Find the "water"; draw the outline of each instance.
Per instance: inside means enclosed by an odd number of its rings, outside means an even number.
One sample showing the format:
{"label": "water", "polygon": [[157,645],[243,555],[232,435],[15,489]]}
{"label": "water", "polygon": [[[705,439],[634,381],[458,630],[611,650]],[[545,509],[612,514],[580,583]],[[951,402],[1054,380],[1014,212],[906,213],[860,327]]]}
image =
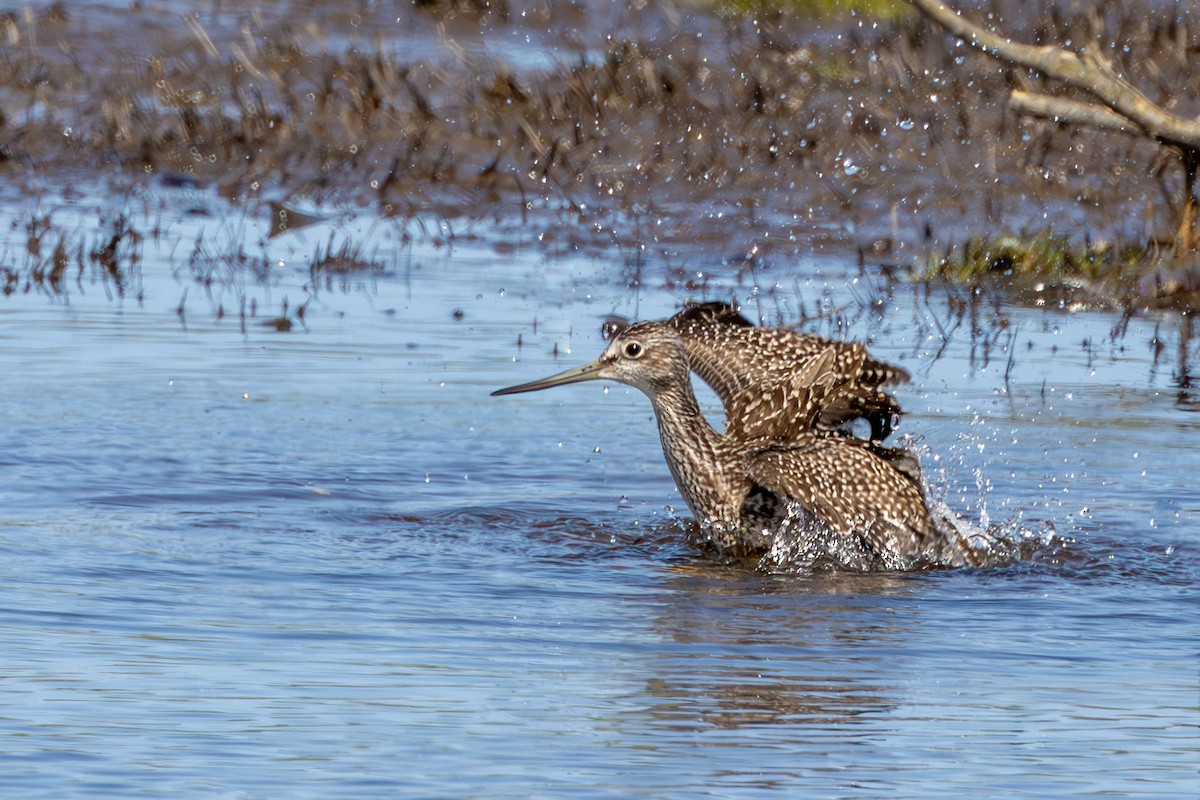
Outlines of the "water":
{"label": "water", "polygon": [[[488,391],[588,361],[600,351],[604,315],[665,316],[687,295],[648,271],[640,291],[625,288],[620,254],[545,257],[532,245],[494,249],[486,237],[432,249],[404,243],[387,224],[346,213],[317,228],[267,241],[265,220],[227,209],[220,216],[158,215],[163,231],[142,245],[141,302],[88,277],[64,299],[35,291],[0,300],[0,581],[0,783],[7,796],[436,797],[863,797],[1076,796],[1195,797],[1200,759],[1197,660],[1200,510],[1197,402],[1178,375],[1177,354],[1196,355],[1173,318],[1138,317],[1117,337],[1110,313],[999,308],[1007,326],[959,324],[944,298],[899,289],[880,313],[854,316],[848,332],[917,376],[898,393],[936,495],[966,517],[1029,538],[1022,561],[988,569],[888,575],[771,575],[708,560],[686,544],[673,508],[683,509],[660,455],[648,402],[634,391],[592,383],[524,397],[488,398]],[[871,292],[840,264],[796,259],[768,265],[784,303],[851,302]],[[272,265],[268,286],[246,277],[206,288],[189,278],[188,255],[202,230],[214,255],[237,242]],[[330,234],[369,243],[383,270],[311,287],[306,262]],[[716,276],[712,297],[747,291],[717,259],[685,255]],[[57,225],[95,231],[93,212],[80,203],[52,207]],[[20,264],[24,234],[8,228],[1,250]],[[291,333],[259,324],[282,313],[286,298]]]}

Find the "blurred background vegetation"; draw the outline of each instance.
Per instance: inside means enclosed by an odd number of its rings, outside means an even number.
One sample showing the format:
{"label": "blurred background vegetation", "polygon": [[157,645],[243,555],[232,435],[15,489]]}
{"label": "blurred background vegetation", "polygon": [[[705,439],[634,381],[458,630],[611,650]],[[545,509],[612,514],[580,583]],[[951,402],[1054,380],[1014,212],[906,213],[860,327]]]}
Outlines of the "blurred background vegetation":
{"label": "blurred background vegetation", "polygon": [[[996,63],[894,0],[611,4],[455,0],[397,4],[223,1],[197,5],[32,6],[0,16],[0,172],[13,193],[91,176],[126,184],[167,180],[217,192],[235,205],[340,204],[414,221],[414,231],[488,220],[499,238],[514,230],[537,230],[546,247],[632,247],[651,258],[683,243],[716,242],[734,253],[796,250],[851,254],[935,280],[1045,281],[1067,278],[1096,302],[1195,305],[1196,255],[1171,250],[1183,179],[1178,159],[1150,140],[1021,116],[1006,104],[1013,86],[1057,92],[1037,73]],[[972,15],[1023,41],[1066,45],[1100,41],[1116,68],[1177,116],[1200,114],[1200,9],[1191,4],[1136,0],[1124,4],[988,0],[972,3]]]}

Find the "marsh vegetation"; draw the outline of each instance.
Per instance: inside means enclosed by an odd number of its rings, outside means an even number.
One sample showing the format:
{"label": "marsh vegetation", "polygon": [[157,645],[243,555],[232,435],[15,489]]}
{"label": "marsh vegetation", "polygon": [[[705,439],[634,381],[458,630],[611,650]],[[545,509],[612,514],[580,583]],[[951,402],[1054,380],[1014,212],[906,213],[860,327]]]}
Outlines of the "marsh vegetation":
{"label": "marsh vegetation", "polygon": [[[1196,258],[1175,245],[1192,187],[1178,154],[1148,138],[1021,113],[1010,101],[1010,88],[1054,94],[1054,82],[971,48],[914,12],[851,6],[849,13],[807,12],[783,5],[654,4],[615,15],[590,4],[458,2],[314,4],[281,0],[265,4],[214,3],[186,13],[137,5],[77,11],[62,3],[10,13],[0,21],[6,45],[0,64],[0,166],[12,189],[27,194],[87,174],[121,187],[165,180],[214,191],[233,204],[261,214],[268,202],[360,208],[405,223],[412,236],[446,239],[485,222],[497,240],[534,230],[547,252],[617,246],[641,259],[669,259],[684,245],[720,243],[729,253],[862,252],[864,259],[918,270],[949,250],[964,254],[935,277],[995,276],[995,244],[1028,243],[1012,280],[1069,271],[1099,302],[1192,306],[1196,296]],[[1084,9],[1054,3],[1034,15],[1014,0],[990,0],[977,16],[1023,42],[1073,47],[1102,43],[1106,62],[1180,119],[1200,111],[1193,66],[1200,44],[1200,19],[1189,5],[1144,1]],[[5,266],[8,291],[63,276],[31,258],[22,284],[11,253]],[[1065,255],[1042,270],[1048,241]],[[976,265],[971,242],[990,242]]]}

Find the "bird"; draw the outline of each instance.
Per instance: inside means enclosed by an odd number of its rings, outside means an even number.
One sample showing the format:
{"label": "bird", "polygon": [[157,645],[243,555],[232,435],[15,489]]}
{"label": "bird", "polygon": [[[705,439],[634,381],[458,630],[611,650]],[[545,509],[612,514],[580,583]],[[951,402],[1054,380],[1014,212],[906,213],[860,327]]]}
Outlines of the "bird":
{"label": "bird", "polygon": [[548,377],[494,391],[493,396],[531,392],[591,380],[613,380],[636,388],[649,397],[654,410],[665,460],[679,490],[711,547],[728,559],[758,557],[786,549],[802,553],[815,565],[856,570],[902,570],[967,564],[968,559],[957,542],[940,529],[926,503],[919,472],[901,468],[884,454],[880,444],[820,429],[815,424],[829,399],[844,390],[852,371],[839,367],[840,350],[828,346],[796,371],[770,384],[753,383],[729,394],[725,432],[716,431],[703,414],[692,387],[688,346],[673,319],[634,323],[615,335],[597,360]]}
{"label": "bird", "polygon": [[825,401],[815,423],[823,429],[841,429],[854,420],[863,417],[870,426],[869,439],[880,442],[890,436],[901,413],[900,405],[879,387],[906,382],[912,378],[906,370],[869,357],[861,343],[835,341],[816,335],[798,333],[792,330],[757,327],[727,302],[706,302],[687,306],[668,321],[679,333],[693,371],[716,392],[725,405],[740,392],[754,385],[773,386],[796,372],[813,359],[830,349],[834,350],[834,366],[839,382],[839,390]]}

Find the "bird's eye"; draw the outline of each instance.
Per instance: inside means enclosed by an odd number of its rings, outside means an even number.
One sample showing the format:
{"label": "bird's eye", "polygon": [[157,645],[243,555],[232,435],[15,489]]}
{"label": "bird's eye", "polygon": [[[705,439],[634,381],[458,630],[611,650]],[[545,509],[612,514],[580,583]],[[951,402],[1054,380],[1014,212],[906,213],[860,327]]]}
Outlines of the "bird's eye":
{"label": "bird's eye", "polygon": [[643,354],[644,350],[641,344],[637,342],[630,342],[624,346],[624,354],[628,357],[632,359],[640,358]]}

